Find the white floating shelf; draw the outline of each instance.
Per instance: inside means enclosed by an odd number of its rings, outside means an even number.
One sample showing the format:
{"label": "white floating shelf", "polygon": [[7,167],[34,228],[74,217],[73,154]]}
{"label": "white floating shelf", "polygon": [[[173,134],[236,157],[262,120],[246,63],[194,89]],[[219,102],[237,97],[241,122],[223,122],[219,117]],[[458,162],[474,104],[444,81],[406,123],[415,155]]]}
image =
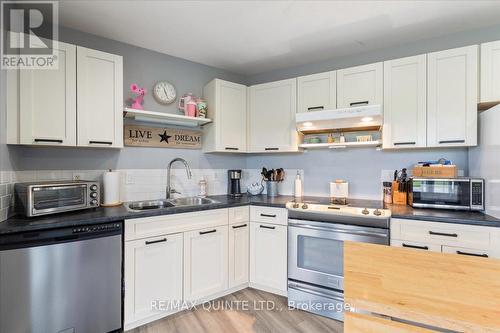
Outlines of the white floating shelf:
{"label": "white floating shelf", "polygon": [[211,122],[213,120],[206,118],[190,117],[186,116],[168,113],[152,111],[140,110],[129,108],[124,108],[124,118],[131,119],[136,121],[157,123],[169,125],[174,125],[190,127],[199,127]]}
{"label": "white floating shelf", "polygon": [[308,143],[300,144],[299,146],[300,148],[309,149],[314,149],[329,148],[333,149],[338,148],[338,149],[342,148],[359,147],[374,147],[381,146],[382,144],[381,140],[376,140],[378,141],[356,142],[346,142],[342,143],[338,142],[332,143]]}

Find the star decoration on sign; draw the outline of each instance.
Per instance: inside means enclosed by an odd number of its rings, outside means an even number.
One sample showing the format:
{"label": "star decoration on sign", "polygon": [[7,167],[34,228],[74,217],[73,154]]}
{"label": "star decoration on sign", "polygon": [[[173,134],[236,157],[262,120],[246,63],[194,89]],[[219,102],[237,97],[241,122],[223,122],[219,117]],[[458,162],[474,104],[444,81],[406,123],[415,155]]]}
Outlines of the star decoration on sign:
{"label": "star decoration on sign", "polygon": [[169,143],[168,139],[172,137],[172,136],[167,135],[166,131],[165,130],[163,134],[157,134],[159,135],[161,139],[160,138],[160,142],[164,142],[165,141],[167,143]]}

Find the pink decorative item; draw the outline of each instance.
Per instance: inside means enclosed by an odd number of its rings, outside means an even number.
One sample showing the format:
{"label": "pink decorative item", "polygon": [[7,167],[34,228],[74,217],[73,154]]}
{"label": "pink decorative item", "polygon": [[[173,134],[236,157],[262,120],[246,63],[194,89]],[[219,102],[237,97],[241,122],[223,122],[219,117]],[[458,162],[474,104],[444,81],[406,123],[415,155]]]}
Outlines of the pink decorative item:
{"label": "pink decorative item", "polygon": [[142,105],[143,104],[143,100],[146,93],[146,90],[143,88],[139,88],[138,84],[132,83],[130,87],[132,93],[134,93],[138,95],[134,98],[132,100],[131,108],[134,109],[142,110],[144,109]]}
{"label": "pink decorative item", "polygon": [[191,100],[192,101],[187,102],[185,108],[185,115],[191,117],[196,117],[196,107],[197,103],[195,101]]}
{"label": "pink decorative item", "polygon": [[192,93],[189,93],[185,94],[181,97],[179,99],[178,109],[186,116],[188,116],[189,112],[188,111],[188,103],[191,101],[195,101],[196,99],[196,95],[195,97]]}

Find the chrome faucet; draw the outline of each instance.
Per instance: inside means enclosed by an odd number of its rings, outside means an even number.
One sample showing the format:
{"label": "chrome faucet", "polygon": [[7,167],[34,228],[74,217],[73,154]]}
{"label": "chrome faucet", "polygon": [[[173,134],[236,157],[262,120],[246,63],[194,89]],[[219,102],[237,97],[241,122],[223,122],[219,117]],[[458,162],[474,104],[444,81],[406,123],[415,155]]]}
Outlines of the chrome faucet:
{"label": "chrome faucet", "polygon": [[177,162],[181,162],[184,164],[187,174],[188,179],[192,179],[192,174],[191,170],[187,161],[181,158],[175,158],[168,164],[167,171],[167,180],[166,195],[166,199],[170,199],[172,194],[176,193],[177,194],[182,194],[171,187],[171,168],[173,163]]}

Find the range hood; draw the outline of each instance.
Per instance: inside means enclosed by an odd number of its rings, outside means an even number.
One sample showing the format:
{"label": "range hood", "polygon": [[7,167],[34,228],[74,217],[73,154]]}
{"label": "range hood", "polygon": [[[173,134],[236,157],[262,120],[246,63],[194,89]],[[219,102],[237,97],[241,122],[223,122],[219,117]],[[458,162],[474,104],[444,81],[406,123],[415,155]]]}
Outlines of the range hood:
{"label": "range hood", "polygon": [[296,113],[296,126],[298,131],[304,133],[309,133],[334,130],[357,130],[361,131],[370,129],[381,128],[383,121],[382,105],[365,105],[363,106],[345,108],[341,109]]}

